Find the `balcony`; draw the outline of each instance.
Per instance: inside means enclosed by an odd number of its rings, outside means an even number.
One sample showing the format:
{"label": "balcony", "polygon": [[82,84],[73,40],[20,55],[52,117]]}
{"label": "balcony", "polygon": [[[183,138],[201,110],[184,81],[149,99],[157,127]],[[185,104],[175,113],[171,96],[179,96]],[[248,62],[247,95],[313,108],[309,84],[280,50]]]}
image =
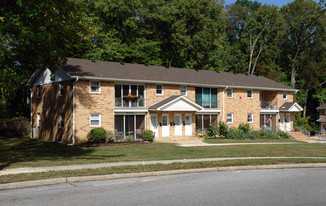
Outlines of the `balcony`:
{"label": "balcony", "polygon": [[216,99],[215,101],[213,100],[209,101],[201,100],[196,100],[196,103],[204,108],[218,108],[218,104]]}
{"label": "balcony", "polygon": [[266,110],[264,109],[276,110],[277,108],[277,106],[275,102],[269,101],[265,101],[267,102],[261,102],[260,107],[260,108]]}
{"label": "balcony", "polygon": [[145,107],[145,99],[139,98],[138,97],[134,98],[127,98],[123,97],[125,98],[115,98],[115,107],[125,107],[123,108],[132,107]]}

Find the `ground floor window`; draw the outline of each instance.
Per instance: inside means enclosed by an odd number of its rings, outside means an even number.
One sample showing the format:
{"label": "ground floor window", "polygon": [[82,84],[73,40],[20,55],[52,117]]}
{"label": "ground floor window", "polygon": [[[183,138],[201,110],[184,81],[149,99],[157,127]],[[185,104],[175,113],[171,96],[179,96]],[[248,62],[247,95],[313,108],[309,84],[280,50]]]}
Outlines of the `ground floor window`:
{"label": "ground floor window", "polygon": [[116,139],[120,140],[129,138],[134,139],[141,139],[142,137],[142,132],[145,128],[145,115],[115,115],[115,133]]}
{"label": "ground floor window", "polygon": [[218,126],[218,115],[216,114],[204,114],[202,115],[196,115],[196,136],[199,133],[206,134],[207,130],[209,126],[209,124],[211,124],[216,127]]}
{"label": "ground floor window", "polygon": [[271,130],[276,131],[277,127],[276,126],[277,119],[276,114],[261,114],[260,117],[260,129],[263,130]]}

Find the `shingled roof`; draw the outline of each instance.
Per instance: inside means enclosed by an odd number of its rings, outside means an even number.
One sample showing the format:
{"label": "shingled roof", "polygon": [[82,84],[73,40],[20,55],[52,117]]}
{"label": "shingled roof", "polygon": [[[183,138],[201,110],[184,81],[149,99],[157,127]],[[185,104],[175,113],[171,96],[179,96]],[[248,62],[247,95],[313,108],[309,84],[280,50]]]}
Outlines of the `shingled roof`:
{"label": "shingled roof", "polygon": [[318,107],[316,108],[318,109],[326,109],[326,103],[322,105]]}
{"label": "shingled roof", "polygon": [[224,87],[228,86],[236,88],[257,88],[269,90],[292,91],[296,91],[298,90],[261,76],[220,72],[205,70],[186,69],[176,68],[168,68],[160,66],[152,66],[140,64],[121,63],[117,62],[96,61],[73,58],[68,58],[67,64],[63,68],[71,77],[78,77],[82,79],[97,79],[121,81],[135,81],[151,83],[156,83],[188,85],[207,85],[211,86]]}

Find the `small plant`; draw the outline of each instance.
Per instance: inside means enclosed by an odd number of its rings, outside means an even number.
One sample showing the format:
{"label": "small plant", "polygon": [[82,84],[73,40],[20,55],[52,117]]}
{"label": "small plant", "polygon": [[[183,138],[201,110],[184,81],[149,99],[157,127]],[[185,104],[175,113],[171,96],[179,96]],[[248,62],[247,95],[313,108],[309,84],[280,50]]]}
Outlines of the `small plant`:
{"label": "small plant", "polygon": [[290,136],[288,133],[280,130],[279,129],[277,133],[279,137],[286,139],[288,139]]}
{"label": "small plant", "polygon": [[225,123],[221,121],[219,123],[218,132],[220,136],[222,136],[226,137],[228,132],[228,125]]}
{"label": "small plant", "polygon": [[243,131],[244,133],[249,134],[251,131],[250,125],[248,124],[240,123],[238,127],[238,129]]}
{"label": "small plant", "polygon": [[105,129],[101,128],[95,128],[93,129],[88,133],[87,138],[88,136],[88,141],[94,143],[104,143],[106,140],[106,133]]}
{"label": "small plant", "polygon": [[203,135],[203,138],[206,140],[215,138],[208,135],[204,134],[206,135]]}
{"label": "small plant", "polygon": [[217,136],[218,131],[217,127],[213,126],[214,125],[209,124],[207,132],[207,135],[212,138],[215,138],[216,134]]}
{"label": "small plant", "polygon": [[203,137],[203,134],[202,133],[198,133],[198,137],[201,137],[199,138]]}
{"label": "small plant", "polygon": [[114,142],[115,138],[114,132],[109,130],[107,131],[106,132],[106,142]]}
{"label": "small plant", "polygon": [[146,141],[153,141],[154,139],[154,133],[150,130],[144,130],[143,133],[143,140]]}
{"label": "small plant", "polygon": [[125,142],[133,142],[134,141],[133,138],[129,137],[125,139]]}

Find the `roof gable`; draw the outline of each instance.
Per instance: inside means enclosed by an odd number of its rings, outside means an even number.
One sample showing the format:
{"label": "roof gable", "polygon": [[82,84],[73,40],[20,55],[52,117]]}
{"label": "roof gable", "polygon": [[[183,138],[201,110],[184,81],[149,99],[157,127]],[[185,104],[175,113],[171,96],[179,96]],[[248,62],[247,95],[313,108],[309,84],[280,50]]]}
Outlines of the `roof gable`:
{"label": "roof gable", "polygon": [[36,71],[28,82],[27,85],[43,85],[52,83],[65,81],[70,80],[71,80],[70,76],[62,69],[61,68],[57,70],[55,74],[55,79],[53,80],[51,80],[51,72],[49,69],[43,70],[45,71],[39,70]]}
{"label": "roof gable", "polygon": [[195,103],[183,96],[179,95],[172,95],[154,104],[149,107],[149,110],[156,111],[199,111],[203,109],[201,106]]}
{"label": "roof gable", "polygon": [[279,109],[280,111],[295,112],[299,112],[303,111],[303,110],[300,105],[295,102],[286,102],[282,104]]}

